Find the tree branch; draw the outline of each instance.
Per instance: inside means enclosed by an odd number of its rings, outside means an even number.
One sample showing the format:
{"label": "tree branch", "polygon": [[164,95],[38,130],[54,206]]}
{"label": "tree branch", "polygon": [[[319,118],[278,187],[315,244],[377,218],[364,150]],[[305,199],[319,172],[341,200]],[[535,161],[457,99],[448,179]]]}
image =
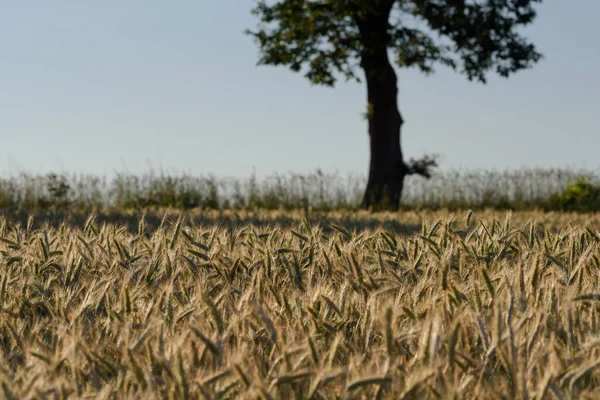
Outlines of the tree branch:
{"label": "tree branch", "polygon": [[434,169],[438,167],[438,162],[439,156],[434,154],[435,155],[426,155],[419,159],[415,159],[411,158],[405,165],[406,173],[408,175],[419,175],[424,177],[428,179],[431,178],[432,173]]}

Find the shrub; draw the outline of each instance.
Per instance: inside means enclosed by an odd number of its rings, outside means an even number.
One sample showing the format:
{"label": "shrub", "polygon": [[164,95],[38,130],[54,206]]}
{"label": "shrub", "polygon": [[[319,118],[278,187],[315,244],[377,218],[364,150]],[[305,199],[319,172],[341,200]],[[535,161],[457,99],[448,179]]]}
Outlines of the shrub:
{"label": "shrub", "polygon": [[549,200],[549,206],[550,210],[590,212],[600,211],[600,185],[592,183],[589,179],[583,177],[569,183],[563,192],[559,194],[552,195]]}

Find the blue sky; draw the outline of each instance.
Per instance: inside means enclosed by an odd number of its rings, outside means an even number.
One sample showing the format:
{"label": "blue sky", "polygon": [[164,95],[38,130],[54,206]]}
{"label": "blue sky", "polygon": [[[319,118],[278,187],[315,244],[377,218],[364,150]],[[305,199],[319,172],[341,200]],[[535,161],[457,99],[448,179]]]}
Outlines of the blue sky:
{"label": "blue sky", "polygon": [[[333,89],[313,86],[302,76],[280,67],[257,67],[258,48],[242,31],[256,26],[249,0],[186,0],[170,2],[155,0],[52,1],[5,1],[0,6],[0,171],[3,175],[21,172],[44,173],[51,171],[105,175],[121,172],[141,173],[162,168],[169,172],[247,177],[254,167],[259,176],[290,171],[304,173],[317,169],[366,174],[368,163],[368,139],[362,114],[365,109],[365,89],[362,84],[341,82]],[[441,67],[429,78],[413,70],[399,70],[399,103],[405,122],[401,139],[406,158],[429,153],[442,154],[441,168],[582,167],[599,170],[600,59],[598,16],[600,4],[597,0],[546,0],[539,8],[538,19],[526,32],[546,58],[533,68],[506,79],[492,78],[487,85],[469,82],[463,77]]]}

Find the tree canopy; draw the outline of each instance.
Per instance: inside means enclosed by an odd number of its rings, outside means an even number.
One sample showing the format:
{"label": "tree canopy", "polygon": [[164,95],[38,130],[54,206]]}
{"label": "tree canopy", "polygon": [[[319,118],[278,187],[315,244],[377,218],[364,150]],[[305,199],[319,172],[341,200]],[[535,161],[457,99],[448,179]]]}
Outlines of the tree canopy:
{"label": "tree canopy", "polygon": [[[246,31],[258,41],[261,53],[259,64],[286,66],[296,72],[303,71],[311,83],[333,86],[339,76],[360,80],[357,73],[363,52],[374,45],[384,46],[391,51],[396,65],[400,67],[415,67],[426,74],[432,73],[436,64],[449,67],[465,75],[470,80],[485,82],[489,72],[495,72],[505,77],[516,71],[530,67],[542,57],[533,44],[520,34],[519,28],[530,24],[536,17],[534,5],[542,0],[281,0],[277,1],[257,0],[252,12],[259,18],[258,29]],[[378,13],[388,16],[382,23],[387,25],[382,31],[365,29],[361,24],[362,17]]]}

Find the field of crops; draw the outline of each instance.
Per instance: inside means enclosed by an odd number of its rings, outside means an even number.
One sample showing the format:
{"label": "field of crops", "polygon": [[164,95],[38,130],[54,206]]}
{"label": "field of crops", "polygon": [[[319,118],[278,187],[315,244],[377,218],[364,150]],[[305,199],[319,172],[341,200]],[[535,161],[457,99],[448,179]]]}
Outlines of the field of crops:
{"label": "field of crops", "polygon": [[600,397],[600,216],[550,213],[462,213],[405,212],[397,214],[270,212],[214,212],[146,214],[126,214],[72,215],[41,215],[31,219],[13,214],[0,218],[0,397],[13,399],[40,398],[266,398],[389,398],[393,399],[462,398],[559,399]]}

